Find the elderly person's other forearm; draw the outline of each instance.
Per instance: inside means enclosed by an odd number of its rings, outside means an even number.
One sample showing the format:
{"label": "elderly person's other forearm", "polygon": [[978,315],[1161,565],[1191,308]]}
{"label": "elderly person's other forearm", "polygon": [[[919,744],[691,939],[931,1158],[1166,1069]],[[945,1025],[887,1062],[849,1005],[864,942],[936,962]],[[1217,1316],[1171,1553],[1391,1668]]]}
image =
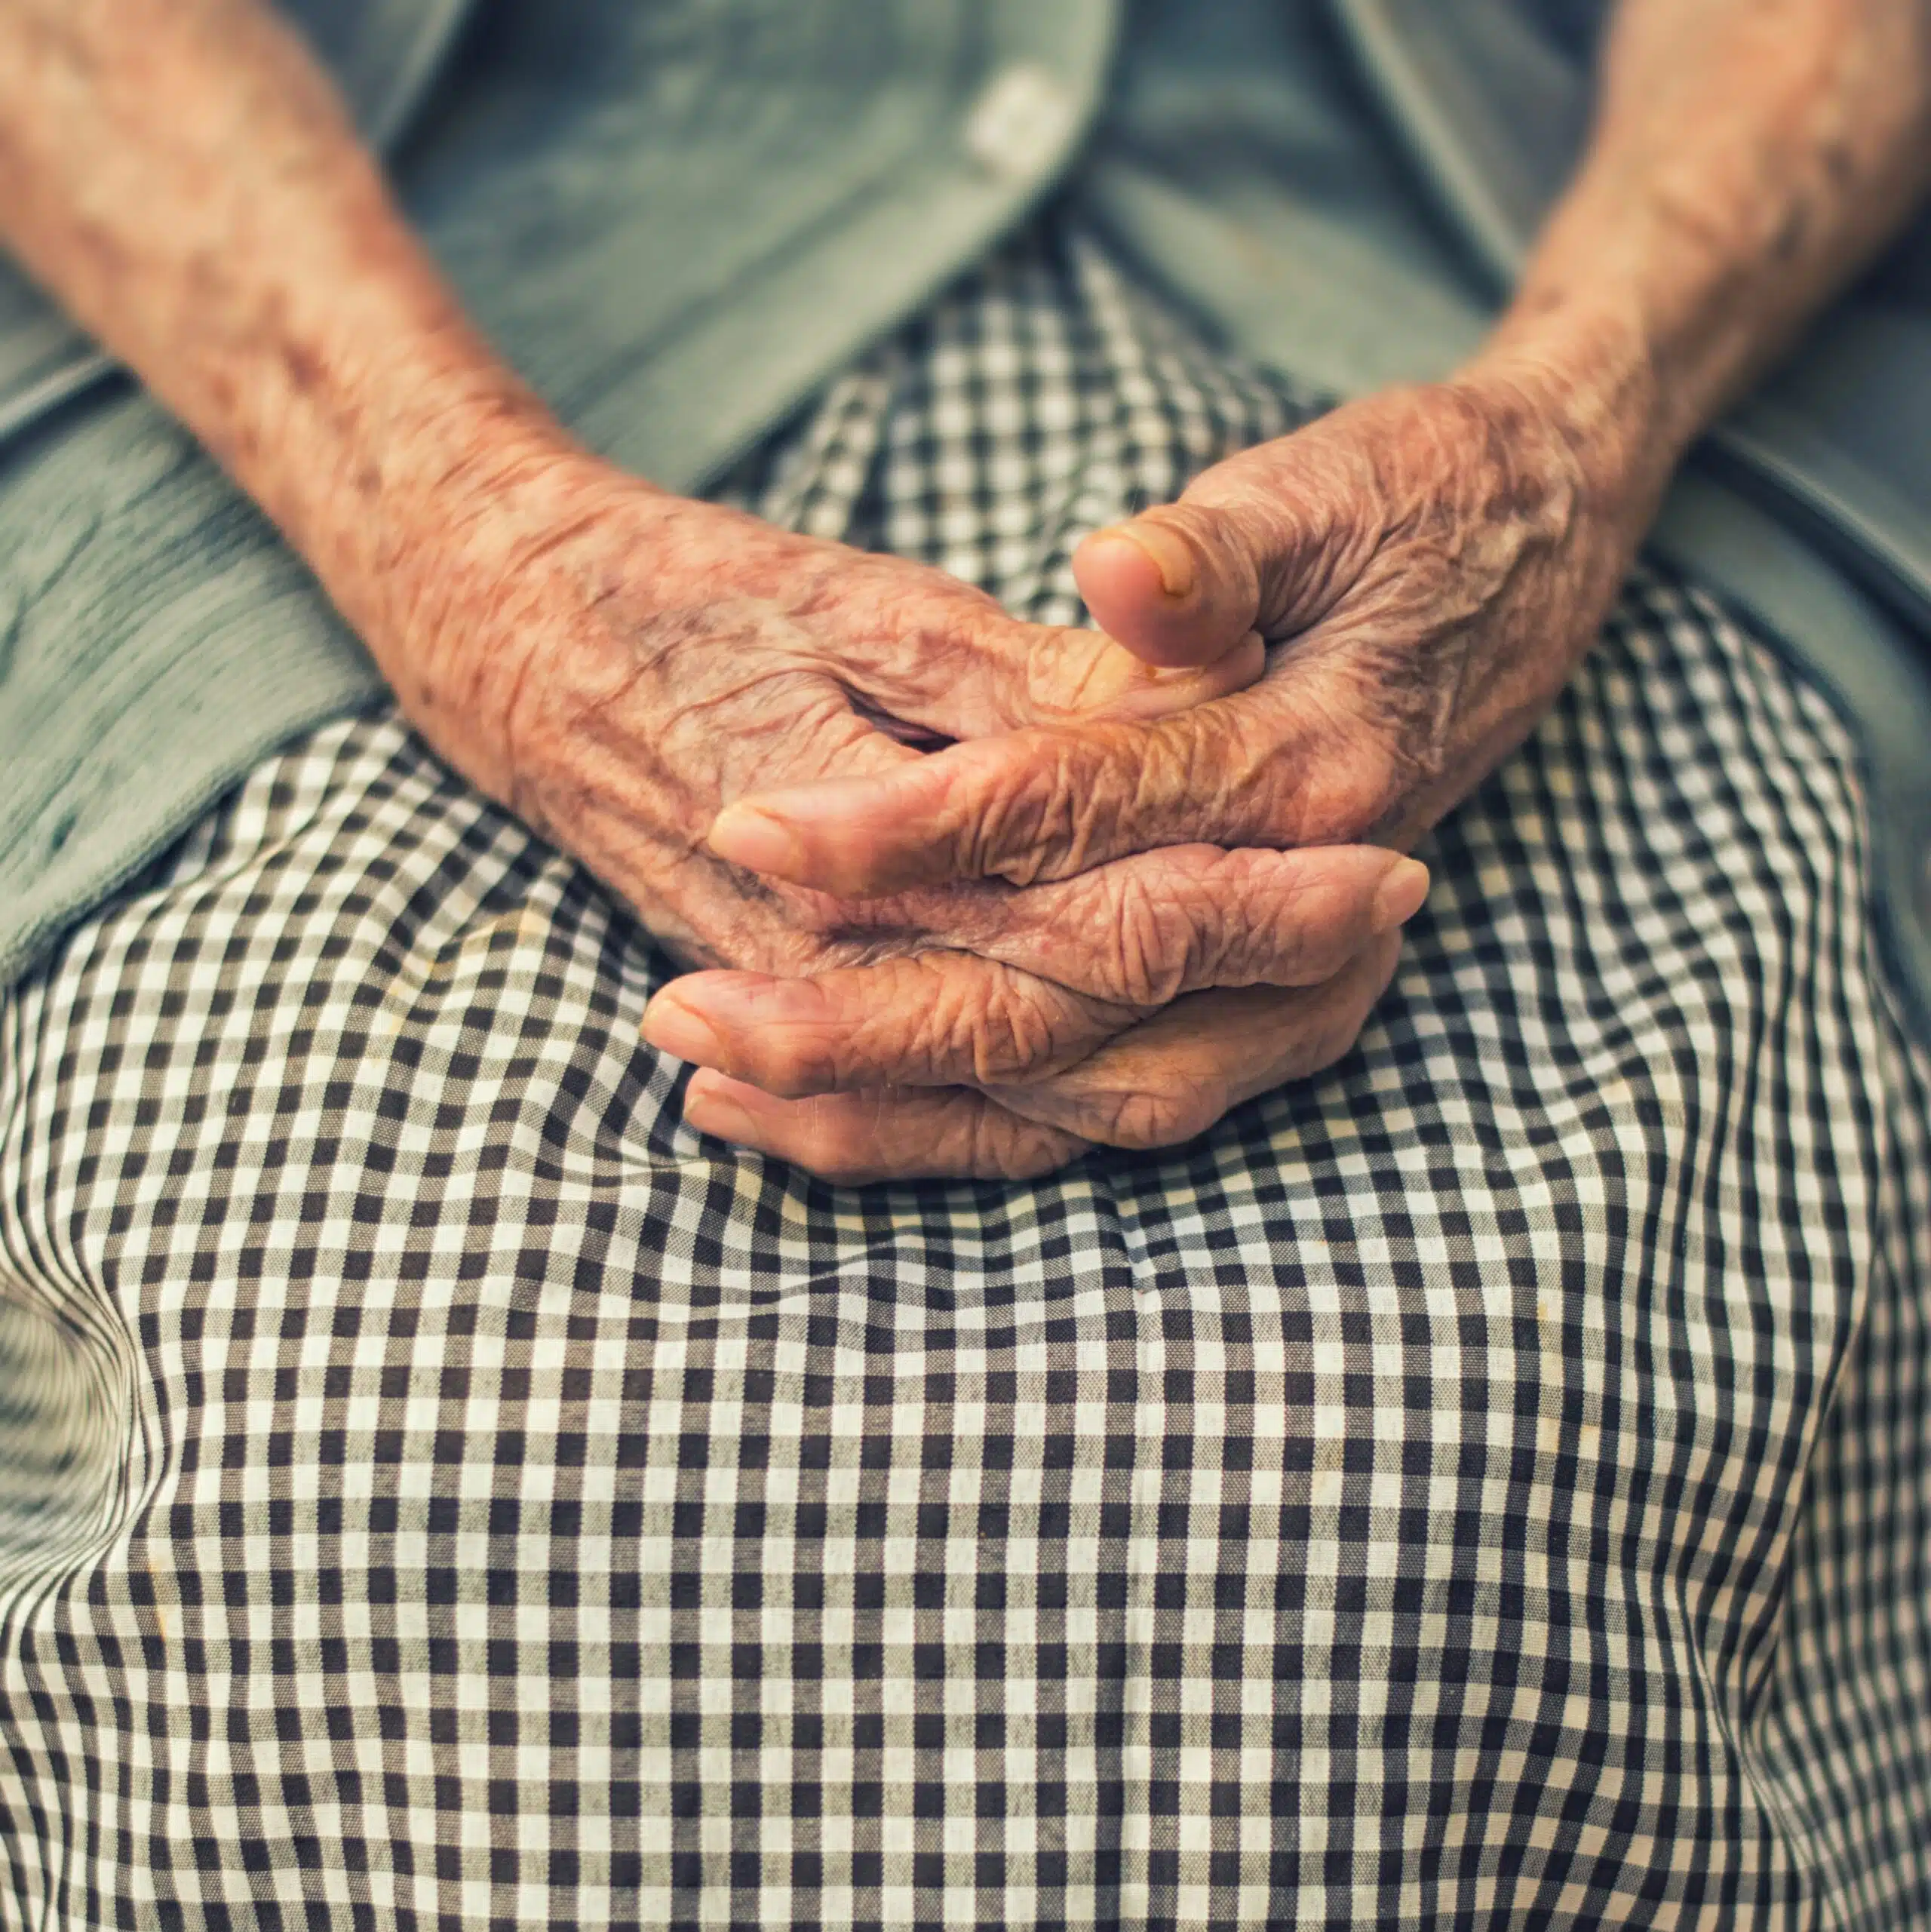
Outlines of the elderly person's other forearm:
{"label": "elderly person's other forearm", "polygon": [[1581,395],[1644,428],[1660,468],[1788,346],[1806,321],[1896,230],[1931,182],[1931,0],[1622,0],[1606,46],[1596,124],[1584,167],[1547,229],[1493,350],[1504,355],[1524,350],[1582,376]]}

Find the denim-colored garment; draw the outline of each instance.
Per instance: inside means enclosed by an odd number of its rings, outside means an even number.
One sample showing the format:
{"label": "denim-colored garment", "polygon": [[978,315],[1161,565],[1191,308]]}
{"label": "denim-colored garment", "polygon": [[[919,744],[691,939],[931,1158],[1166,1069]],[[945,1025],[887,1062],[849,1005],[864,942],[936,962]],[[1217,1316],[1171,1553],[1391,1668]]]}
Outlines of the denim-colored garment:
{"label": "denim-colored garment", "polygon": [[[1445,369],[1478,339],[1494,294],[1459,204],[1392,133],[1386,76],[1359,55],[1360,18],[1407,11],[1396,0],[489,0],[401,150],[398,172],[410,211],[487,330],[582,436],[616,460],[675,489],[697,489],[852,356],[975,258],[1049,191],[1076,194],[1129,260],[1195,306],[1237,347],[1340,393]],[[123,386],[87,393],[0,450],[0,981],[147,860],[261,755],[296,732],[364,703],[379,686],[373,665],[274,533],[155,404]],[[1890,751],[1874,757],[1901,944],[1931,997],[1931,939],[1911,917],[1931,766],[1931,700],[1895,628],[1748,507],[1702,484],[1696,516],[1665,519],[1664,540],[1787,637],[1801,606],[1810,631],[1792,640]],[[450,26],[454,0],[308,0],[367,125],[390,127]],[[358,20],[403,57],[370,60],[352,27]],[[1517,20],[1506,0],[1471,1],[1467,20]],[[0,292],[0,411],[5,410],[8,299]]]}

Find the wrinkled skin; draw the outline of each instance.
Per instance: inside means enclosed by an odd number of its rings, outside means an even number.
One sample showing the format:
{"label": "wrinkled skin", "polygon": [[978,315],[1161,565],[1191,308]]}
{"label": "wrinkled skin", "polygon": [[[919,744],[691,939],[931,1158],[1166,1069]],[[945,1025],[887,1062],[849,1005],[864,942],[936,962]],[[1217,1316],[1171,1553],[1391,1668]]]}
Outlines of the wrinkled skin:
{"label": "wrinkled skin", "polygon": [[[1027,887],[1091,876],[1129,853],[1167,847],[1297,848],[1366,840],[1405,847],[1468,792],[1535,726],[1588,648],[1628,567],[1650,505],[1607,451],[1584,449],[1514,372],[1378,395],[1204,472],[1180,500],[1088,541],[1076,562],[1082,590],[1098,621],[1149,662],[1171,666],[1211,663],[1256,629],[1269,644],[1267,670],[1254,684],[1164,719],[1051,723],[966,745],[872,777],[760,795],[725,815],[712,835],[717,848],[766,875],[844,894],[899,892],[951,880],[1005,880]],[[718,1034],[708,1064],[779,1095],[804,1091],[781,1043],[726,984],[698,978],[678,990]],[[1183,1005],[1167,1015],[1162,1091],[1190,1087],[1217,1102],[1242,1094],[1230,1072],[1265,1027],[1191,1029]],[[818,1101],[817,1111],[753,1097],[732,1085],[745,1117],[732,1125],[750,1143],[807,1161],[843,1122],[859,1132],[858,1104]],[[855,998],[824,989],[817,1022],[840,1078],[820,1078],[810,1092],[892,1077]],[[1064,1080],[1043,1088],[979,1082],[1008,1109],[1048,1123],[1061,1121]],[[1330,1047],[1346,1047],[1362,1008],[1336,1003]],[[1249,1091],[1287,1076],[1282,1058]]]}
{"label": "wrinkled skin", "polygon": [[[1088,541],[1076,561],[1088,605],[1112,634],[1152,662],[1199,664],[1255,628],[1269,645],[1266,674],[1240,692],[1165,720],[1050,725],[967,745],[876,778],[756,797],[726,815],[713,843],[769,875],[843,892],[879,892],[953,877],[1028,883],[1070,877],[1126,852],[1195,840],[1279,848],[1365,838],[1411,843],[1518,744],[1552,702],[1596,632],[1629,561],[1639,520],[1601,496],[1566,441],[1511,392],[1446,385],[1377,395],[1204,472],[1180,500]],[[1165,588],[1155,549],[1194,579],[1183,596]]]}
{"label": "wrinkled skin", "polygon": [[[849,1128],[800,1150],[809,1166],[849,1180],[907,1172],[1015,1176],[1050,1170],[1096,1139],[1140,1143],[1187,1138],[1257,1086],[1254,1030],[1275,1043],[1266,1080],[1312,1070],[1346,1049],[1392,968],[1395,926],[1418,904],[1426,877],[1386,850],[1225,851],[1196,840],[1022,889],[1003,880],[919,886],[861,898],[757,877],[708,850],[705,836],[722,808],[755,790],[917,767],[923,744],[1067,725],[1080,717],[1151,717],[1234,690],[1260,670],[1258,640],[1199,669],[1159,674],[1094,632],[1027,626],[943,573],[781,532],[736,512],[669,498],[573,455],[507,471],[474,524],[453,533],[463,562],[407,616],[416,645],[398,692],[425,733],[478,782],[606,880],[680,960],[723,969],[706,983],[757,1040],[760,1079],[780,1093],[862,1086]],[[1242,1040],[1239,1077],[1215,1085],[1174,1077],[1190,1031]],[[667,1050],[714,1064],[716,1045],[674,994],[654,1003],[647,1033]],[[708,1123],[701,1078],[689,1108],[698,1124],[729,1125],[726,1092]],[[991,1098],[1022,1082],[1030,1098],[1023,1113]],[[820,1021],[825,1003],[851,1022],[828,1033]]]}
{"label": "wrinkled skin", "polygon": [[[1611,20],[1589,150],[1478,364],[1451,385],[1379,399],[1212,471],[1174,506],[1082,553],[1082,585],[1101,623],[1153,664],[1218,665],[1220,679],[1148,688],[1094,645],[1026,633],[955,585],[657,496],[583,456],[467,322],[301,39],[253,0],[0,0],[0,241],[196,434],[304,557],[427,735],[465,772],[590,862],[685,958],[749,970],[695,977],[652,1006],[652,1037],[775,1090],[695,1077],[691,1117],[845,1178],[883,1173],[1040,1172],[1092,1135],[1144,1144],[1205,1126],[1227,1102],[1337,1051],[1392,960],[1386,926],[1417,890],[1365,855],[1219,859],[1211,849],[1416,834],[1530,729],[1593,631],[1663,480],[1685,447],[1901,222],[1931,182],[1931,8],[1922,0],[1620,0]],[[704,853],[710,816],[746,794],[852,777],[806,822],[728,813]],[[846,696],[966,744],[919,765],[854,714]],[[1257,623],[1275,647],[1266,677],[1233,696],[1257,666],[1241,643]],[[834,898],[756,886],[717,858]],[[954,880],[1007,884],[919,898]],[[822,977],[870,963],[888,980]]]}

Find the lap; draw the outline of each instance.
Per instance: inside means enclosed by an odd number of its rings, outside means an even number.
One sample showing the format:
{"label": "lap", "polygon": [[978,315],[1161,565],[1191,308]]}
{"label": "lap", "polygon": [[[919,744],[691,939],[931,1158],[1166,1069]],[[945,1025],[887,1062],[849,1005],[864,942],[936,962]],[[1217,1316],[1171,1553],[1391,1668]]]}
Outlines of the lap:
{"label": "lap", "polygon": [[[1163,1156],[1095,1157],[1045,1184],[840,1192],[693,1135],[679,1119],[678,1071],[637,1037],[663,963],[585,877],[453,779],[391,717],[338,724],[264,766],[170,861],[0,1005],[0,1274],[27,1359],[58,1359],[96,1424],[0,1550],[8,1918],[50,1890],[81,1920],[295,1917],[313,1905],[516,1923],[1217,1923],[1767,1918],[1817,1898],[1895,1912],[1931,1793],[1901,1780],[1924,1728],[1884,1686],[1925,1664],[1924,1611],[1881,1583],[1925,1548],[1910,1476],[1931,1399],[1913,1283],[1931,1267],[1926,1064],[1899,1034],[1869,931],[1855,753],[1822,704],[1693,588],[1650,575],[1633,586],[1601,652],[1534,742],[1437,834],[1435,892],[1391,995],[1348,1061]],[[886,491],[879,539],[1064,594],[1049,496],[1070,528],[1153,459],[1095,410],[1074,453],[1027,444],[1030,521],[947,530],[914,490]],[[791,515],[857,516],[794,445]],[[1216,435],[1289,403],[1232,402]],[[1185,342],[1147,352],[1177,382]]]}

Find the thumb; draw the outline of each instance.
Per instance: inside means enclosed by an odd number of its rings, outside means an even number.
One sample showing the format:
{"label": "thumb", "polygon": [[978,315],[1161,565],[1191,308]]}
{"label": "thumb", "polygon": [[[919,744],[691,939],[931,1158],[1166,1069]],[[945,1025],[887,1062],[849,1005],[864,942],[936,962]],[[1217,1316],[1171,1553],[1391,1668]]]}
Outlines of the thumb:
{"label": "thumb", "polygon": [[1294,438],[1237,456],[1202,475],[1176,503],[1156,507],[1087,537],[1074,556],[1075,579],[1099,627],[1146,662],[1162,668],[1207,665],[1241,647],[1257,631],[1269,640],[1308,620],[1315,585],[1328,576],[1332,516],[1294,459]]}

